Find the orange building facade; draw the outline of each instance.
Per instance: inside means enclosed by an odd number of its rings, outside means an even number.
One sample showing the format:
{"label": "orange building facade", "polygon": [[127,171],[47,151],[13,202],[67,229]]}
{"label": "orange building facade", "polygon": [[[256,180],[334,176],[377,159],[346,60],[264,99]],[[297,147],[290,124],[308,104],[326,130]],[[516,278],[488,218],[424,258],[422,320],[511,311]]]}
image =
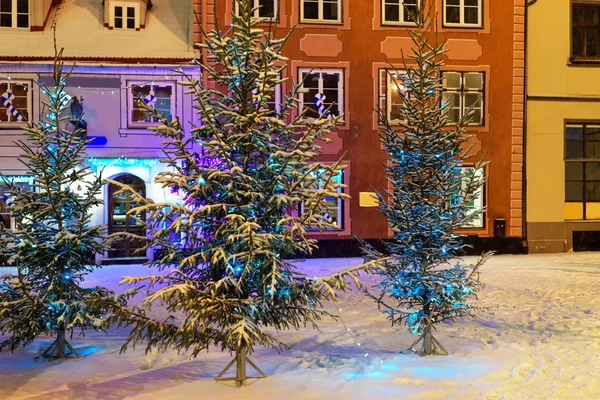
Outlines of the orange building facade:
{"label": "orange building facade", "polygon": [[[288,57],[287,82],[281,89],[282,94],[288,92],[293,82],[305,81],[301,104],[310,109],[308,115],[318,112],[313,100],[315,94],[324,95],[324,106],[334,105],[331,112],[343,113],[345,122],[333,134],[333,142],[323,147],[322,161],[334,162],[343,156],[346,167],[341,178],[351,199],[332,205],[332,217],[340,228],[334,232],[319,235],[319,239],[350,243],[355,235],[370,239],[385,238],[389,235],[386,220],[379,212],[372,199],[373,187],[380,191],[387,186],[382,165],[386,160],[378,135],[379,123],[376,109],[384,110],[392,121],[396,118],[395,107],[399,99],[394,90],[394,79],[390,75],[388,61],[401,73],[403,54],[411,54],[410,29],[414,29],[408,13],[418,7],[430,8],[441,41],[446,40],[445,66],[443,74],[445,95],[452,99],[452,115],[458,119],[472,104],[475,114],[467,133],[472,135],[473,153],[489,161],[485,171],[487,183],[474,207],[486,207],[481,220],[461,231],[469,236],[476,249],[491,248],[507,252],[522,252],[524,247],[523,197],[524,43],[525,39],[524,0],[510,0],[499,2],[488,0],[255,0],[256,5],[262,5],[256,16],[273,16],[280,37],[294,26],[294,31],[283,52]],[[194,39],[200,42],[199,23],[212,30],[215,11],[221,28],[231,25],[231,11],[235,9],[235,0],[216,0],[195,0],[195,9],[198,16]],[[337,246],[337,255],[356,254],[351,245]]]}

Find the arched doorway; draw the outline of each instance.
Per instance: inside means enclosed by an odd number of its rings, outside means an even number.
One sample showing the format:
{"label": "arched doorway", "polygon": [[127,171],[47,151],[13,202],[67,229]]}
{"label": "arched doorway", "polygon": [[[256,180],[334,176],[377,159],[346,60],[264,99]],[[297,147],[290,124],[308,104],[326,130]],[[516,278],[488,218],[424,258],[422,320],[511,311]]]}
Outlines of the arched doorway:
{"label": "arched doorway", "polygon": [[[115,194],[120,188],[113,184],[108,184],[108,228],[109,234],[121,232],[125,232],[142,236],[146,236],[146,230],[142,223],[127,215],[130,210],[136,206],[130,193],[123,193]],[[143,240],[136,240],[125,238],[112,243],[113,250],[109,252],[109,258],[136,257],[146,257],[142,254],[135,254],[135,251],[143,247],[145,243]],[[143,180],[131,174],[123,174],[112,179],[118,182],[129,185],[131,187],[142,196],[146,198],[146,186]]]}

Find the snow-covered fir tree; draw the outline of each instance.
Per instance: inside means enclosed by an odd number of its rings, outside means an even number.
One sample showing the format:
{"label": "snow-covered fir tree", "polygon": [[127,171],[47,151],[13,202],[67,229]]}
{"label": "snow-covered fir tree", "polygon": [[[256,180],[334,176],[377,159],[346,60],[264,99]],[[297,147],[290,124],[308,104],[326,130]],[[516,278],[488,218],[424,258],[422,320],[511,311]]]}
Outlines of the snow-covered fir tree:
{"label": "snow-covered fir tree", "polygon": [[109,250],[104,226],[94,226],[91,222],[92,210],[103,202],[99,198],[102,182],[100,176],[95,176],[88,167],[82,166],[88,141],[80,129],[68,130],[70,97],[64,87],[69,73],[63,74],[64,65],[61,60],[62,50],[56,52],[51,86],[39,81],[40,88],[47,96],[42,113],[45,117],[40,121],[29,123],[24,133],[25,139],[15,142],[22,151],[20,161],[34,180],[32,191],[25,191],[8,177],[2,176],[0,184],[6,186],[9,199],[7,208],[16,222],[12,229],[1,228],[0,251],[17,270],[17,275],[3,277],[0,283],[0,333],[8,337],[0,346],[0,350],[14,350],[33,341],[40,335],[56,335],[56,339],[43,355],[52,358],[64,358],[78,355],[65,338],[75,332],[83,334],[87,328],[102,329],[106,324],[101,308],[92,311],[87,308],[90,298],[109,296],[111,292],[102,287],[82,288],[83,277],[95,267],[95,255]]}
{"label": "snow-covered fir tree", "polygon": [[[387,219],[393,237],[385,245],[389,259],[381,263],[383,278],[376,291],[368,291],[392,323],[404,325],[420,338],[409,348],[423,355],[448,353],[432,334],[439,323],[458,319],[476,318],[477,307],[470,302],[482,287],[479,277],[479,269],[492,253],[486,253],[472,266],[457,258],[463,252],[465,245],[461,235],[454,232],[468,226],[483,212],[470,206],[479,194],[484,184],[484,163],[470,158],[469,136],[464,133],[469,120],[469,112],[455,124],[450,123],[448,103],[451,99],[443,97],[441,69],[443,65],[444,44],[438,43],[437,34],[430,32],[430,19],[419,15],[421,28],[410,33],[413,43],[413,54],[405,56],[403,68],[397,69],[390,65],[388,71],[395,79],[402,101],[399,107],[404,120],[398,125],[391,124],[384,111],[379,113],[384,128],[380,132],[380,138],[387,156],[385,168],[389,189],[377,194],[380,211]],[[362,241],[365,260],[371,261],[383,258],[383,254]],[[429,44],[431,36],[435,36],[435,44]],[[422,341],[422,348],[418,350],[414,347]]]}
{"label": "snow-covered fir tree", "polygon": [[[319,140],[327,142],[332,127],[342,120],[326,112],[309,122],[298,109],[298,84],[285,96],[280,108],[272,108],[277,85],[282,85],[286,59],[280,52],[288,37],[278,39],[258,26],[261,20],[253,16],[252,1],[239,1],[239,15],[234,14],[232,27],[226,32],[215,30],[205,34],[203,73],[210,84],[187,77],[185,82],[201,122],[186,132],[179,119],[167,120],[154,110],[154,116],[162,122],[153,130],[163,138],[165,159],[173,171],[160,173],[154,181],[164,188],[179,193],[183,200],[180,205],[149,202],[128,186],[110,181],[131,194],[138,205],[130,214],[146,224],[149,234],[146,248],[160,248],[151,266],[165,271],[162,275],[124,278],[123,283],[134,284],[144,283],[149,291],[142,307],[132,310],[116,306],[114,320],[134,327],[124,347],[145,340],[146,348],[189,350],[193,358],[211,345],[237,354],[224,372],[235,362],[237,366],[236,381],[241,385],[246,379],[246,361],[258,369],[247,357],[257,345],[278,348],[286,347],[266,329],[287,330],[315,324],[324,316],[330,316],[320,305],[346,286],[345,278],[355,279],[358,270],[369,266],[344,271],[326,278],[306,277],[289,258],[310,254],[316,247],[316,241],[308,237],[311,230],[328,230],[337,228],[328,217],[326,198],[344,198],[342,187],[335,178],[342,170],[340,163],[326,164],[319,162]],[[164,306],[171,316],[162,322],[152,319],[146,309],[154,304]]]}

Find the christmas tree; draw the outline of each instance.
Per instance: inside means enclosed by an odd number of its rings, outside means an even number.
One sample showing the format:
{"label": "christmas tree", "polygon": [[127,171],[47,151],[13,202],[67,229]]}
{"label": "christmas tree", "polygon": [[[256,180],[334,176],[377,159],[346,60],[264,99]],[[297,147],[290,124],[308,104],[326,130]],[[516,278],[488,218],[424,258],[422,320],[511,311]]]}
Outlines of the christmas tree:
{"label": "christmas tree", "polygon": [[[157,176],[155,182],[181,196],[181,205],[149,202],[126,185],[111,181],[132,195],[138,206],[130,213],[149,229],[149,239],[143,251],[153,247],[160,249],[151,265],[166,272],[157,276],[125,277],[122,283],[133,284],[144,282],[149,291],[142,306],[132,310],[117,306],[113,308],[115,321],[134,327],[125,346],[145,340],[147,348],[190,350],[192,358],[213,345],[237,354],[218,379],[236,362],[237,368],[235,380],[240,386],[247,379],[246,362],[265,376],[247,357],[257,345],[280,349],[286,346],[265,329],[287,330],[315,324],[324,316],[331,316],[321,306],[323,301],[335,297],[335,291],[346,287],[346,278],[356,280],[356,272],[370,265],[347,270],[326,278],[306,277],[289,258],[311,253],[317,242],[308,236],[311,230],[332,230],[338,228],[328,216],[328,199],[344,199],[343,185],[336,180],[342,169],[341,163],[325,164],[318,161],[319,140],[327,142],[330,131],[341,119],[325,110],[311,121],[298,111],[299,85],[295,85],[277,110],[271,106],[277,86],[282,84],[286,58],[280,52],[287,38],[280,39],[258,27],[261,19],[253,17],[252,1],[242,1],[229,33],[223,33],[218,29],[204,35],[205,62],[200,65],[210,84],[187,77],[185,84],[192,96],[201,122],[187,133],[178,118],[170,122],[153,109],[153,116],[162,122],[152,129],[164,139],[164,160],[171,168]],[[171,316],[162,322],[151,318],[146,309],[154,304],[164,306]]]}
{"label": "christmas tree", "polygon": [[17,276],[4,276],[0,282],[0,333],[9,337],[0,344],[0,350],[14,350],[21,345],[31,344],[39,335],[56,335],[56,339],[42,356],[51,358],[65,358],[78,355],[65,338],[70,334],[71,338],[76,330],[84,335],[85,330],[91,328],[98,330],[106,326],[102,308],[92,311],[87,308],[90,299],[113,294],[103,287],[85,288],[81,286],[84,276],[95,267],[94,255],[107,251],[110,247],[105,236],[105,227],[91,225],[91,211],[103,202],[98,199],[102,183],[101,178],[82,165],[88,140],[84,138],[79,129],[68,130],[70,96],[65,89],[65,83],[70,73],[63,74],[62,50],[56,52],[53,74],[53,86],[39,81],[40,90],[48,95],[41,114],[46,116],[40,121],[28,124],[24,134],[26,139],[15,142],[22,151],[20,160],[34,181],[33,190],[27,191],[7,176],[0,177],[9,197],[8,209],[16,222],[14,229],[1,228],[0,250],[17,269]]}
{"label": "christmas tree", "polygon": [[[451,124],[449,116],[451,98],[444,97],[442,76],[440,70],[443,65],[444,44],[439,44],[435,33],[435,44],[429,44],[430,21],[421,14],[418,21],[421,28],[410,33],[413,43],[413,54],[404,58],[403,72],[391,66],[388,71],[395,79],[402,101],[398,109],[404,120],[398,125],[391,124],[385,112],[380,112],[381,123],[384,127],[380,132],[380,138],[387,156],[385,168],[389,189],[377,194],[380,211],[386,218],[392,233],[390,241],[384,244],[390,259],[383,261],[378,293],[369,292],[392,323],[406,325],[411,333],[420,336],[410,349],[423,355],[448,353],[432,334],[438,324],[458,319],[475,318],[478,308],[468,301],[476,297],[483,284],[479,281],[479,269],[492,253],[485,254],[473,265],[467,265],[461,260],[451,262],[464,251],[463,235],[454,233],[459,229],[467,227],[483,212],[470,205],[481,192],[484,182],[484,162],[473,162],[465,129],[469,122],[470,109],[456,124]],[[366,261],[380,260],[384,255],[361,240]],[[415,346],[422,341],[422,348],[416,351]],[[463,168],[471,163],[472,167]]]}

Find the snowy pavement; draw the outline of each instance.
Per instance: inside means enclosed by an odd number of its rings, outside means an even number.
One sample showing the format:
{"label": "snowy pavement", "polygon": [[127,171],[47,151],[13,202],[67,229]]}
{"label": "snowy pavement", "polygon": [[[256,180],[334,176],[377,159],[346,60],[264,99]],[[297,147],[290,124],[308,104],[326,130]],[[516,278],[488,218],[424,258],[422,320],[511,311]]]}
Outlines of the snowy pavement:
{"label": "snowy pavement", "polygon": [[[440,325],[436,336],[449,351],[449,356],[421,357],[397,353],[409,346],[415,339],[401,328],[391,326],[372,301],[357,291],[344,294],[339,302],[343,319],[361,344],[357,345],[341,323],[325,320],[320,326],[322,333],[308,328],[297,332],[281,332],[277,336],[292,348],[278,355],[274,350],[259,349],[251,358],[270,376],[240,389],[229,383],[217,383],[213,379],[228,362],[231,356],[215,350],[190,360],[187,355],[174,352],[145,354],[141,348],[119,355],[119,348],[128,330],[110,330],[107,335],[91,332],[84,338],[76,338],[71,342],[84,358],[50,363],[32,361],[50,343],[52,338],[41,338],[31,345],[12,354],[0,354],[0,399],[228,399],[282,399],[286,400],[323,399],[600,399],[600,253],[571,253],[566,254],[493,257],[483,268],[482,278],[487,286],[482,293],[480,305],[495,307],[479,320]],[[146,275],[149,270],[140,266],[108,266],[89,277],[88,284],[115,287],[122,275]],[[310,275],[324,275],[339,268],[359,264],[360,259],[318,259],[304,262],[301,267]]]}

